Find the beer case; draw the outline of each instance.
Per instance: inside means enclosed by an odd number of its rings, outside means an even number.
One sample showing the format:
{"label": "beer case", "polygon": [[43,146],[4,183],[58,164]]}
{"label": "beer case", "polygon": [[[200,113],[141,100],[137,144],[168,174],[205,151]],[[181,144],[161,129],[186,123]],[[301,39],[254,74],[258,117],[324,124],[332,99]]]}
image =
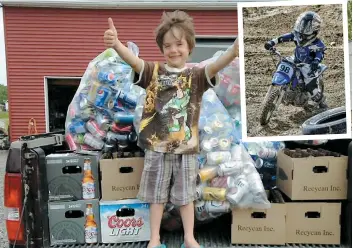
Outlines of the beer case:
{"label": "beer case", "polygon": [[[101,196],[99,184],[99,176],[98,163],[99,159],[98,155],[90,154],[66,153],[64,154],[51,154],[46,157],[46,164],[49,194],[49,201],[56,201],[85,200],[87,195],[94,195],[93,199],[100,199]],[[82,183],[84,176],[84,165],[88,158],[89,159],[93,178],[93,185],[89,188],[89,192],[83,190],[83,183]]]}
{"label": "beer case", "polygon": [[150,240],[150,234],[149,211],[150,205],[137,199],[126,199],[128,200],[108,201],[100,201],[100,215],[101,225],[102,243],[120,243],[129,242],[146,241]]}
{"label": "beer case", "polygon": [[[49,215],[49,219],[50,241],[51,246],[55,245],[70,244],[83,244],[87,243],[85,239],[96,240],[99,244],[101,241],[100,219],[99,210],[99,199],[93,199],[91,200],[84,200],[64,202],[48,202]],[[94,227],[94,225],[87,226],[87,230],[91,230],[86,232],[86,222],[87,204],[92,204],[92,208],[94,217],[94,221],[96,225],[96,229]],[[92,232],[93,229],[97,232]]]}
{"label": "beer case", "polygon": [[286,195],[292,200],[311,200],[343,200],[347,199],[347,188],[348,182],[347,175],[348,157],[343,155],[339,157],[329,156],[307,157],[291,157],[285,154],[283,150],[278,152],[276,179],[276,186]]}

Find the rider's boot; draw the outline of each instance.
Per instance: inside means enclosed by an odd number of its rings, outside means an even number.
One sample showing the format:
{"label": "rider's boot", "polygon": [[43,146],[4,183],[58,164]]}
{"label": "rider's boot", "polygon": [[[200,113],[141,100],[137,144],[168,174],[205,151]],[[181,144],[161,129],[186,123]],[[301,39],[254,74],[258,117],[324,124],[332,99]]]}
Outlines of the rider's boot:
{"label": "rider's boot", "polygon": [[316,94],[309,99],[307,103],[304,107],[304,109],[312,111],[317,110],[320,112],[324,111],[328,109],[328,106],[326,102],[326,98],[321,92],[317,92],[317,94]]}

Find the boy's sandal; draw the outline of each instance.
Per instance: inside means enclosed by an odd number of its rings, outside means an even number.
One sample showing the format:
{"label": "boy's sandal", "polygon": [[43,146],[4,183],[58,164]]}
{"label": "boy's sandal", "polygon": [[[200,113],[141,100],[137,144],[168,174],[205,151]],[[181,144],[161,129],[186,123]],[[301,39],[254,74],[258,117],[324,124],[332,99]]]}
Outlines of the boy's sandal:
{"label": "boy's sandal", "polygon": [[165,244],[161,244],[157,246],[152,247],[155,248],[167,248]]}
{"label": "boy's sandal", "polygon": [[[186,248],[184,243],[183,243],[180,248]],[[195,248],[203,248],[205,247],[201,245],[198,247],[192,247]]]}

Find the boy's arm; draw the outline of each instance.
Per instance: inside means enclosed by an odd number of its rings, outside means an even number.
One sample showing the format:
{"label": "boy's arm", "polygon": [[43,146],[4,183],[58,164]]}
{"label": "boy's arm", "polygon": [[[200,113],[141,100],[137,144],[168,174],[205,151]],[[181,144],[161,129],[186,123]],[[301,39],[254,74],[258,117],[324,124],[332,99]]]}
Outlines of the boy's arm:
{"label": "boy's arm", "polygon": [[108,19],[109,29],[105,31],[104,36],[104,42],[106,47],[115,49],[119,56],[127,63],[132,67],[135,72],[140,73],[143,68],[143,60],[134,55],[126,46],[122,44],[118,38],[118,34],[113,22],[114,21],[110,18]]}
{"label": "boy's arm", "polygon": [[238,39],[236,39],[234,43],[231,48],[230,48],[215,61],[211,63],[205,68],[206,72],[206,76],[207,74],[210,80],[211,79],[216,76],[217,73],[224,68],[229,64],[237,57],[239,56],[239,48]]}
{"label": "boy's arm", "polygon": [[118,40],[116,45],[113,47],[124,61],[129,64],[136,73],[140,74],[141,71],[143,66],[143,60],[136,56],[124,45]]}
{"label": "boy's arm", "polygon": [[315,56],[312,62],[311,63],[311,69],[312,71],[316,71],[318,69],[319,63],[321,63],[324,58],[325,53],[324,52],[326,49],[326,47],[322,41],[318,40],[308,48],[315,53]]}
{"label": "boy's arm", "polygon": [[272,47],[280,43],[294,41],[294,35],[291,31],[291,33],[287,33],[280,36],[269,41],[265,43],[265,48],[266,50],[270,50]]}
{"label": "boy's arm", "polygon": [[320,62],[324,59],[326,47],[324,43],[320,40],[317,40],[314,44],[309,47],[309,49],[315,53],[315,57],[314,60],[316,60]]}
{"label": "boy's arm", "polygon": [[294,35],[291,31],[290,33],[287,33],[280,36],[274,39],[271,40],[276,44],[279,44],[280,43],[294,41]]}

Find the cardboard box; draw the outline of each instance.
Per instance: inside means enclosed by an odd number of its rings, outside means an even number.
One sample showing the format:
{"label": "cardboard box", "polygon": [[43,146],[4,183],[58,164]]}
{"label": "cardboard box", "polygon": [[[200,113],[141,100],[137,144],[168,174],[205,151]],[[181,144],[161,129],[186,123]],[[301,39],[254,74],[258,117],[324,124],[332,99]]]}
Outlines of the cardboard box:
{"label": "cardboard box", "polygon": [[106,159],[100,160],[101,180],[102,200],[108,200],[135,199],[138,193],[144,164],[144,158],[137,157],[139,158],[128,158]]}
{"label": "cardboard box", "polygon": [[340,244],[340,232],[341,230],[340,223],[341,203],[324,203],[320,202],[310,203],[297,203],[291,202],[286,204],[287,214],[286,227],[286,242],[289,243],[321,244]]}
{"label": "cardboard box", "polygon": [[319,157],[292,158],[284,154],[282,150],[278,152],[277,167],[277,187],[292,200],[340,200],[347,199],[347,172],[348,158],[347,156],[335,157],[331,156]]}
{"label": "cardboard box", "polygon": [[129,242],[146,241],[150,240],[150,230],[149,215],[150,205],[137,199],[127,199],[129,200],[111,201],[100,201],[100,214],[102,233],[102,243],[118,243]]}
{"label": "cardboard box", "polygon": [[234,209],[232,212],[232,216],[231,239],[232,244],[253,244],[276,245],[285,245],[285,229],[286,207],[283,199],[280,199],[280,203],[271,203],[271,209]]}
{"label": "cardboard box", "polygon": [[94,198],[99,200],[100,196],[99,178],[98,161],[98,156],[91,155],[87,155],[72,153],[67,153],[63,154],[51,154],[46,157],[46,164],[47,174],[49,193],[49,201],[74,200],[83,200],[83,185],[82,181],[84,177],[84,165],[85,161],[90,160],[90,164],[93,177],[94,181]]}
{"label": "cardboard box", "polygon": [[[95,199],[91,200],[84,200],[65,202],[48,202],[49,215],[50,241],[51,245],[70,244],[84,244],[89,242],[86,242],[85,234],[89,234],[91,232],[86,232],[85,226],[86,222],[86,210],[87,204],[92,204],[92,207],[94,216],[94,220],[97,226],[96,233],[97,243],[101,242],[100,225],[99,204],[99,200]],[[93,236],[88,236],[91,238]]]}

